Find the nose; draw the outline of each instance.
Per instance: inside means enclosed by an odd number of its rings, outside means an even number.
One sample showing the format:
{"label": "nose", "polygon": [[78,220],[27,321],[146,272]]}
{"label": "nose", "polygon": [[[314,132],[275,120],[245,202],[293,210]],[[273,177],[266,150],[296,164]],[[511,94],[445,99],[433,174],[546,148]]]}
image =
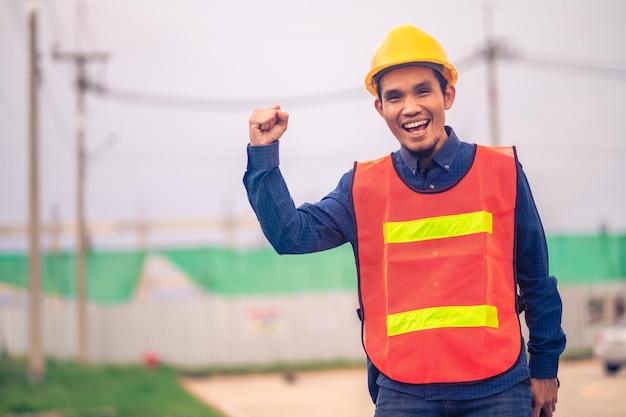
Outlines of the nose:
{"label": "nose", "polygon": [[420,99],[413,95],[408,95],[406,98],[404,103],[403,114],[408,116],[413,115],[419,114],[422,110],[421,103]]}

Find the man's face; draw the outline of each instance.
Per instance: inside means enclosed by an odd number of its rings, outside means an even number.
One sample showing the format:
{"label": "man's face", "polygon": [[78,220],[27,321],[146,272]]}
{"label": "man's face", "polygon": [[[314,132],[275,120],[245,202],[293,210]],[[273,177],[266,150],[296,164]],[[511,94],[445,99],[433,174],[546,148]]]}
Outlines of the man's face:
{"label": "man's face", "polygon": [[444,128],[445,122],[445,111],[451,108],[454,101],[455,91],[453,86],[448,85],[444,93],[442,91],[439,82],[432,69],[419,66],[408,66],[395,69],[382,76],[379,81],[381,94],[380,99],[376,99],[375,106],[380,115],[384,118],[391,131],[401,144],[421,159],[429,162],[432,157],[441,147],[447,138]]}

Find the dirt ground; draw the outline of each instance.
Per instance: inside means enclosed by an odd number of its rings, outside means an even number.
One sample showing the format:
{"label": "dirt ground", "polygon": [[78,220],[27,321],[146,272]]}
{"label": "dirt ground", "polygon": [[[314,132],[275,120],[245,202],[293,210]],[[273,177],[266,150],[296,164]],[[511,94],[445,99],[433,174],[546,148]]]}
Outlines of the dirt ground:
{"label": "dirt ground", "polygon": [[[293,383],[289,383],[283,374],[212,377],[204,379],[185,379],[181,381],[184,387],[210,405],[219,409],[229,417],[372,417],[375,410],[367,391],[365,369],[341,370],[297,373]],[[561,362],[559,376],[561,384],[555,417],[626,417],[626,368],[611,377],[606,375],[601,364],[594,360]]]}
{"label": "dirt ground", "polygon": [[373,416],[374,407],[367,390],[367,374],[365,369],[342,370],[296,373],[294,381],[290,383],[283,374],[211,377],[204,379],[183,379],[182,384],[189,391],[213,407],[218,409],[229,417],[281,417],[285,416],[312,417],[330,417],[334,416],[351,417]]}

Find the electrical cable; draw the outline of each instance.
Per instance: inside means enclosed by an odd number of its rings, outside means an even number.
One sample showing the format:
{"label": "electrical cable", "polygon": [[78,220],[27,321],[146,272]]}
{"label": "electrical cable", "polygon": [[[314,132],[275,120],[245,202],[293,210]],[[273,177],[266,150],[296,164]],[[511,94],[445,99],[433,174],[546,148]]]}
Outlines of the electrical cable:
{"label": "electrical cable", "polygon": [[61,24],[54,0],[48,0],[44,2],[45,6],[44,9],[48,17],[52,27],[52,31],[55,36],[55,42],[59,42],[59,37],[62,43],[67,44],[69,40]]}
{"label": "electrical cable", "polygon": [[60,107],[54,95],[50,89],[46,89],[44,88],[42,92],[47,106],[51,113],[51,117],[54,122],[55,127],[60,137],[64,138],[63,144],[69,146],[71,150],[73,146],[68,140],[71,136],[70,129],[61,115]]}
{"label": "electrical cable", "polygon": [[17,4],[13,0],[9,0],[8,2],[12,11],[13,18],[11,19],[14,23],[18,36],[23,40],[25,40],[26,34],[26,23],[23,19]]}
{"label": "electrical cable", "polygon": [[84,25],[85,23],[87,29],[83,35],[86,37],[87,33],[91,39],[91,43],[95,49],[100,49],[98,40],[91,17],[90,9],[88,7],[87,3],[85,3],[83,13]]}
{"label": "electrical cable", "polygon": [[[44,88],[41,88],[45,103],[49,110],[58,134],[64,138],[64,145],[72,146],[66,139],[71,137],[67,122],[63,117],[58,104],[60,102],[56,99],[56,95],[51,87],[52,83],[46,82],[42,82]],[[58,45],[59,41],[65,43],[69,42],[67,36],[61,24],[54,0],[49,0],[44,2],[45,6],[44,11],[49,20],[54,45]],[[63,75],[71,84],[71,76],[68,72]],[[61,71],[69,71],[69,67],[63,66]],[[49,69],[55,66],[48,66]]]}
{"label": "electrical cable", "polygon": [[286,108],[306,108],[366,99],[370,96],[364,89],[355,88],[331,92],[279,98],[239,99],[225,99],[160,95],[106,87],[99,85],[91,84],[91,90],[105,97],[124,102],[183,110],[191,110],[221,112],[235,112],[240,111],[249,112],[252,108],[272,103],[279,103]]}
{"label": "electrical cable", "polygon": [[463,58],[453,62],[457,70],[467,72],[472,70],[477,67],[484,61],[484,54],[481,52],[477,52]]}
{"label": "electrical cable", "polygon": [[[248,111],[252,108],[269,103],[280,103],[286,108],[307,108],[325,105],[342,103],[365,99],[370,96],[361,88],[354,88],[332,92],[277,98],[241,99],[226,99],[195,97],[169,96],[107,87],[92,83],[91,90],[107,98],[134,104],[170,108],[181,110],[190,110],[224,112]],[[528,64],[573,71],[583,72],[590,76],[597,76],[626,79],[626,68],[580,64],[584,60],[580,59],[560,60],[543,58],[526,54],[515,53],[503,55],[497,59],[524,64]],[[457,61],[457,67],[465,71],[469,71],[477,67],[484,59],[484,52],[477,52]]]}
{"label": "electrical cable", "polygon": [[525,53],[509,58],[515,61],[524,64],[535,66],[581,73],[593,77],[597,77],[611,79],[619,79],[626,80],[626,65],[620,67],[613,65],[595,65],[583,63],[590,60],[575,59],[569,58],[556,59],[526,54]]}
{"label": "electrical cable", "polygon": [[9,99],[7,95],[2,88],[2,86],[0,83],[0,101],[7,110],[7,116],[8,116],[7,120],[14,122],[21,116],[17,110],[13,105]]}
{"label": "electrical cable", "polygon": [[[282,98],[270,97],[255,99],[225,99],[202,97],[192,97],[165,95],[107,87],[100,83],[91,82],[89,90],[103,97],[131,104],[183,110],[222,112],[249,112],[251,108],[267,105],[269,103],[279,103],[287,108],[308,108],[354,101],[369,98],[368,94],[360,88],[352,88],[333,92],[309,94]],[[500,44],[500,50],[495,50],[498,60],[514,61],[519,63],[581,72],[591,75],[626,78],[626,69],[603,67],[580,64],[581,60],[566,61],[537,57],[527,54],[505,52]],[[92,40],[96,42],[94,29],[84,0],[78,0],[76,4],[80,22],[76,22],[75,32],[85,32],[85,26],[88,26]],[[471,71],[485,61],[487,50],[482,50],[469,55],[457,61],[457,68],[467,71]],[[46,9],[53,24],[55,33],[64,37],[53,0],[50,0]],[[15,7],[16,3],[10,2]]]}

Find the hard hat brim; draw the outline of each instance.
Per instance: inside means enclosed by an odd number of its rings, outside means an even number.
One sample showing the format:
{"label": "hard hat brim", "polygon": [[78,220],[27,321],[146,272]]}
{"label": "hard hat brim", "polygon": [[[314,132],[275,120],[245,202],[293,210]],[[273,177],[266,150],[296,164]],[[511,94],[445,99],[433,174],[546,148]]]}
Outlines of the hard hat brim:
{"label": "hard hat brim", "polygon": [[441,66],[443,76],[445,77],[449,85],[455,85],[458,79],[458,73],[455,67],[448,62],[443,61],[437,62],[434,60],[425,61],[408,60],[404,61],[396,62],[390,65],[388,64],[372,68],[367,75],[365,79],[365,85],[367,89],[373,96],[378,97],[377,85],[380,78],[385,74],[395,69],[413,65],[426,67],[438,70],[437,66]]}

